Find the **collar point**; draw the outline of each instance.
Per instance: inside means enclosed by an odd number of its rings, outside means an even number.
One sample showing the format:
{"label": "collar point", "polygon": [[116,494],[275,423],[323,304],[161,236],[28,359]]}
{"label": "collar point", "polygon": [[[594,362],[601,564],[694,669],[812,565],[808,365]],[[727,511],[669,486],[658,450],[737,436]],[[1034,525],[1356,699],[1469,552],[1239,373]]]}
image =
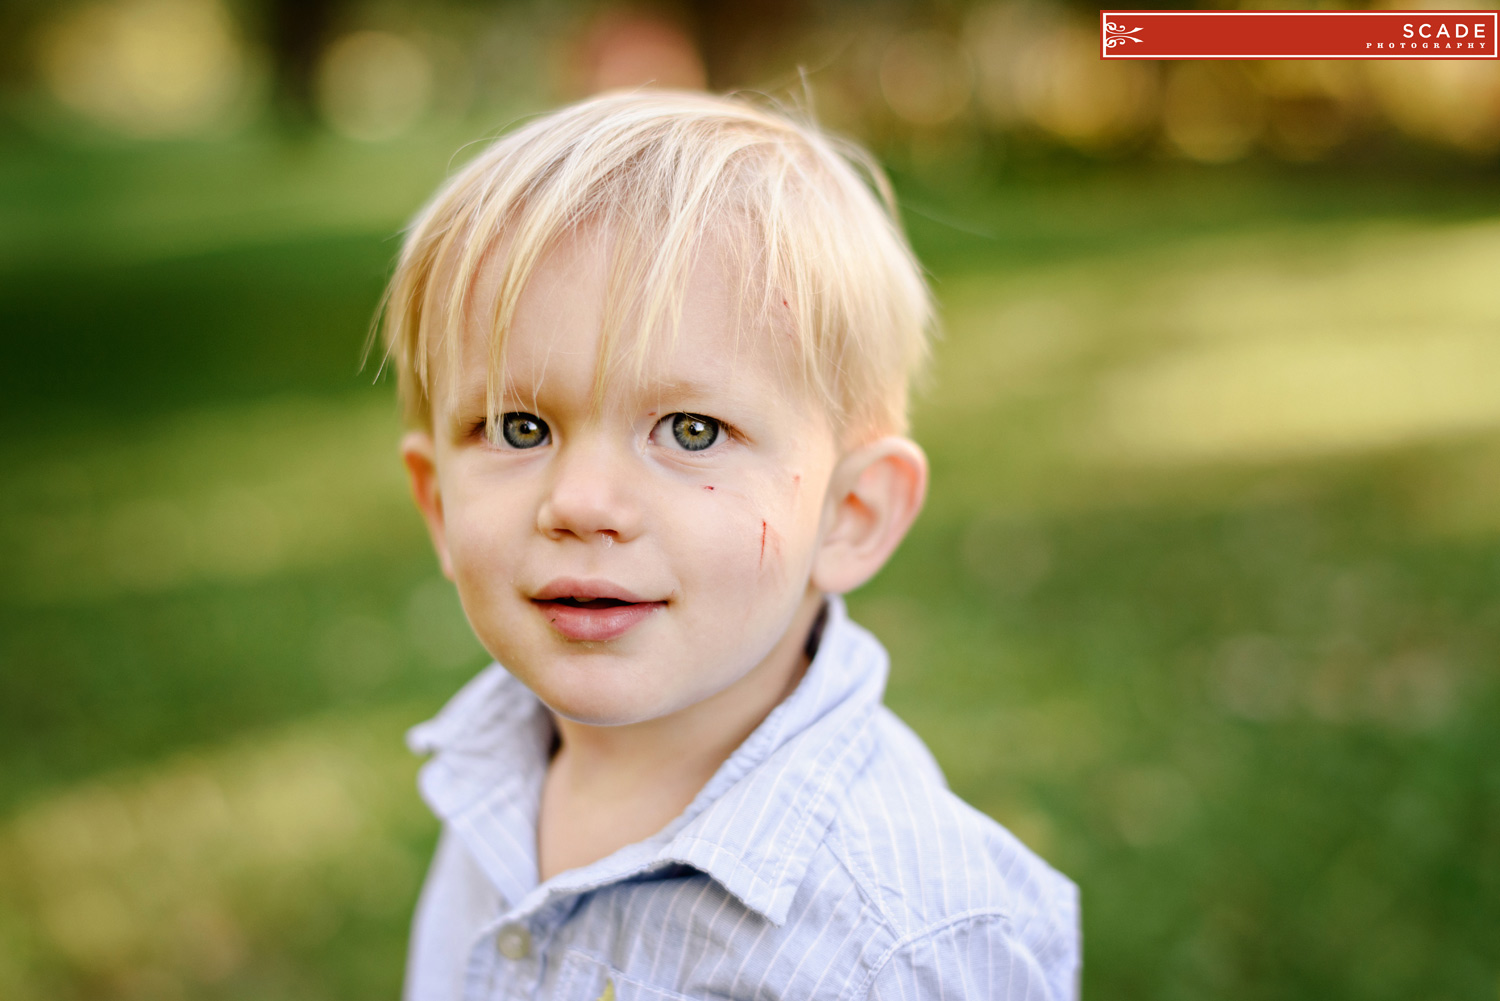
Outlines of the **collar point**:
{"label": "collar point", "polygon": [[783,927],[787,921],[794,895],[793,888],[787,888],[776,894],[769,906],[763,909],[756,909],[769,923],[778,928]]}
{"label": "collar point", "polygon": [[696,869],[715,882],[743,906],[780,928],[786,921],[796,889],[795,885],[771,885],[734,852],[714,842],[690,836],[676,838],[657,859],[684,864]]}

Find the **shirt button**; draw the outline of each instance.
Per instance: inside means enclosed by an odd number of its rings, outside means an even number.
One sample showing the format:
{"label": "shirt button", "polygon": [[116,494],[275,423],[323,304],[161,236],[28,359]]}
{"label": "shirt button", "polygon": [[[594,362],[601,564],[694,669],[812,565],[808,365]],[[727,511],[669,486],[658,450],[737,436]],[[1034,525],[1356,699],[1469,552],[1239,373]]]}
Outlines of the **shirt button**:
{"label": "shirt button", "polygon": [[527,958],[531,950],[531,937],[528,930],[520,924],[511,924],[503,927],[497,933],[497,947],[502,956],[511,960],[521,960]]}

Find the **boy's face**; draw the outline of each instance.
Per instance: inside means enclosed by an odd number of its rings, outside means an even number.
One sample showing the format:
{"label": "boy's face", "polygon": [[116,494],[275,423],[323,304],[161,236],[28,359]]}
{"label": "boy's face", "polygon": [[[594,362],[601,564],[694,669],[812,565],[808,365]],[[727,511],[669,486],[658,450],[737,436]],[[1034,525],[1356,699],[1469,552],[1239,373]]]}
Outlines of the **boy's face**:
{"label": "boy's face", "polygon": [[[675,345],[649,354],[641,381],[624,364],[596,410],[594,388],[608,264],[599,235],[587,229],[544,258],[520,299],[507,343],[507,380],[498,427],[485,437],[488,337],[478,322],[463,333],[458,379],[434,388],[432,437],[408,436],[406,457],[421,498],[421,464],[430,463],[432,500],[424,504],[444,568],[454,580],[471,624],[487,650],[561,715],[590,724],[624,724],[661,717],[791,668],[802,642],[788,630],[807,621],[820,596],[809,581],[829,516],[829,483],[841,455],[828,415],[779,371],[774,339],[788,334],[738,325],[729,278],[708,259],[692,275]],[[482,271],[474,316],[487,316],[497,276]]]}

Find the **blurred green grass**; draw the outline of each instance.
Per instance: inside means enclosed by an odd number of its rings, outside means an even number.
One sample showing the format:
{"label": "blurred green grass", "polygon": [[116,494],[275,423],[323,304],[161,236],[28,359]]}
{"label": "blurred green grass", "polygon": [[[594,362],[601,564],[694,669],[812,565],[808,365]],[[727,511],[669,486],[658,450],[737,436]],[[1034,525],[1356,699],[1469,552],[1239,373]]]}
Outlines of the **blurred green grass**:
{"label": "blurred green grass", "polygon": [[[913,236],[945,307],[945,334],[914,424],[935,471],[930,505],[893,564],[850,605],[892,648],[891,704],[930,742],[958,792],[1011,827],[1083,887],[1087,998],[1492,998],[1500,986],[1500,694],[1500,417],[1493,408],[1500,301],[1485,278],[1500,271],[1500,202],[1488,178],[1153,167],[1012,181],[899,176]],[[416,798],[400,731],[429,714],[483,661],[403,495],[391,388],[357,366],[400,223],[447,168],[449,147],[436,142],[366,153],[350,146],[32,149],[5,161],[0,240],[0,427],[0,990],[4,998],[344,998],[396,993],[409,916],[436,827]]]}

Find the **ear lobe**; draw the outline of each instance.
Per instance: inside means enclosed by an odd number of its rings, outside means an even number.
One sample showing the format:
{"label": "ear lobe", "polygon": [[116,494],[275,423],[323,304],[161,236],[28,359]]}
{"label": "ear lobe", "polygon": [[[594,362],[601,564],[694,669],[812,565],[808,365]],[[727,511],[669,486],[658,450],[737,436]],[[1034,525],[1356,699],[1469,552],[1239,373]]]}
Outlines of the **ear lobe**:
{"label": "ear lobe", "polygon": [[425,431],[409,431],[401,440],[401,456],[406,468],[414,501],[426,522],[443,574],[452,580],[453,572],[447,545],[441,494],[436,467],[435,446],[432,435]]}
{"label": "ear lobe", "polygon": [[929,472],[925,455],[916,443],[904,437],[889,436],[850,452],[840,461],[831,480],[825,516],[826,530],[813,566],[812,584],[823,592],[846,593],[865,583],[884,565],[904,537],[923,505]]}

